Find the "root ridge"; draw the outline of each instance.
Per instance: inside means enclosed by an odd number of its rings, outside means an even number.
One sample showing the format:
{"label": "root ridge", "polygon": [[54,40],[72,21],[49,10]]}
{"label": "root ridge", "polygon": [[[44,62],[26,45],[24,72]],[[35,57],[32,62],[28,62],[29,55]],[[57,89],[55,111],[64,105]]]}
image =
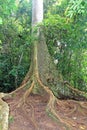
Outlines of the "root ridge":
{"label": "root ridge", "polygon": [[[40,87],[49,95],[49,99],[46,107],[46,111],[49,116],[55,121],[59,123],[59,125],[63,126],[66,130],[72,130],[74,125],[75,126],[76,126],[75,122],[73,120],[69,120],[69,118],[65,117],[63,119],[63,116],[62,118],[60,114],[55,108],[56,105],[62,106],[61,108],[64,108],[62,101],[61,101],[55,97],[53,93],[48,86],[44,85],[41,80],[39,76],[38,77],[38,73],[37,73],[33,76],[31,77],[35,77],[31,79],[33,80],[30,79],[29,81],[23,82],[22,86],[13,92],[9,94],[12,95],[15,93],[16,93],[21,90],[24,89],[25,91],[23,95],[20,99],[15,105],[16,106],[15,109],[22,108],[23,111],[27,117],[28,118],[27,112],[25,110],[25,104],[26,104],[31,107],[31,118],[30,120],[32,124],[35,128],[35,130],[39,130],[40,129],[35,119],[35,117],[34,108],[31,102],[32,101],[28,101],[27,103],[27,99],[31,93],[32,93],[35,86],[36,81],[37,82],[39,86]],[[87,110],[86,104],[78,103],[80,102],[72,101],[75,102],[76,105],[74,105],[72,110],[68,112],[68,110],[66,111],[65,112],[64,116],[69,116],[76,112],[77,111],[78,111],[77,105],[79,106],[80,110],[83,109]],[[61,110],[65,111],[63,109]],[[84,114],[83,111],[82,114]]]}

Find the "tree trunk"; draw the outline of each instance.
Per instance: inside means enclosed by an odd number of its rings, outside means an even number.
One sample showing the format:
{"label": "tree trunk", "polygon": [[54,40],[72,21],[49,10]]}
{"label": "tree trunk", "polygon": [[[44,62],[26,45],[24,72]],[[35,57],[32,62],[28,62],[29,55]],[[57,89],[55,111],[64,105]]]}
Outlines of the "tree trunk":
{"label": "tree trunk", "polygon": [[42,22],[43,18],[43,0],[32,0],[32,26],[34,26],[41,22]]}
{"label": "tree trunk", "polygon": [[[48,86],[52,91],[56,97],[61,98],[65,97],[72,98],[76,99],[81,96],[82,98],[87,96],[84,92],[81,92],[75,89],[69,84],[67,82],[63,82],[62,76],[61,75],[56,68],[52,60],[47,47],[44,36],[43,31],[44,30],[40,27],[36,27],[38,24],[42,22],[43,18],[43,0],[32,0],[32,34],[34,39],[32,45],[33,48],[32,49],[31,66],[29,71],[25,77],[20,88],[19,87],[16,91],[23,87],[24,87],[28,84],[29,88],[32,81],[33,85],[34,84],[32,88],[33,88],[33,93],[43,93],[43,87],[39,87],[42,86]],[[40,85],[43,84],[45,85]],[[35,28],[35,32],[34,30]],[[30,91],[29,92],[30,94]]]}

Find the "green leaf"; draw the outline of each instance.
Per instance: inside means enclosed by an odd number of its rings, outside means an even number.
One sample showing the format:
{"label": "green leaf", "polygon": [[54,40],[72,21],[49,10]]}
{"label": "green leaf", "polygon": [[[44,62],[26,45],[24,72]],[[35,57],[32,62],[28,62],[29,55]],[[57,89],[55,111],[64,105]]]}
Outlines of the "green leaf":
{"label": "green leaf", "polygon": [[2,24],[2,18],[0,16],[0,24]]}

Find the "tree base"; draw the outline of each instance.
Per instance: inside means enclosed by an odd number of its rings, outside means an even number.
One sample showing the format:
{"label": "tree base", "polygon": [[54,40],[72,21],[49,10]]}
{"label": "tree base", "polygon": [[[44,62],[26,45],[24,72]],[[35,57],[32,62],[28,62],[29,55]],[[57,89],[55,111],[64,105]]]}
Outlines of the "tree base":
{"label": "tree base", "polygon": [[[16,108],[20,108],[20,106],[23,110],[23,108],[28,101],[28,104],[29,105],[32,107],[33,114],[31,115],[33,115],[32,122],[36,130],[39,130],[38,126],[34,118],[34,109],[31,102],[30,102],[26,99],[28,98],[30,94],[34,92],[36,94],[44,95],[49,96],[48,103],[46,109],[47,114],[57,122],[61,122],[59,123],[64,126],[66,130],[72,130],[72,129],[74,125],[73,121],[66,120],[68,119],[64,117],[65,118],[61,118],[60,114],[58,113],[56,105],[57,106],[63,107],[64,105],[61,100],[57,99],[54,95],[53,93],[49,88],[49,87],[44,85],[40,79],[40,78],[36,72],[36,75],[30,77],[33,77],[31,78],[30,79],[28,75],[28,79],[30,80],[26,80],[26,83],[25,80],[23,82],[21,86],[22,87],[20,87],[8,95],[9,96],[4,97],[4,100],[6,100],[6,98],[13,97],[11,98],[15,98],[15,96],[16,96],[18,92],[23,90],[23,93],[25,94],[21,95],[21,96],[19,100],[19,101],[16,102],[16,104],[14,104],[16,110]],[[80,102],[74,101],[73,101],[75,104],[74,108],[68,113],[68,111],[66,115],[70,115],[74,113],[74,112],[78,110],[80,112],[84,115],[85,113],[84,114],[84,109],[87,110],[87,108],[85,104],[81,104]],[[40,90],[41,91],[37,90],[38,91],[34,90],[37,89],[36,85],[38,85],[38,87]],[[26,77],[25,79],[27,79]],[[79,110],[78,108],[79,106]]]}

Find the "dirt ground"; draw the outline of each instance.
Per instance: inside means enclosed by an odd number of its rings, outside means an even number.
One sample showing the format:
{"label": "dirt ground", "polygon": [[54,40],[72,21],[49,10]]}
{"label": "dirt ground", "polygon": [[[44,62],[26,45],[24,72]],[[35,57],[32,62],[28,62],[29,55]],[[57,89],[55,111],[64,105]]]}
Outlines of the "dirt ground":
{"label": "dirt ground", "polygon": [[[45,95],[45,96],[36,95],[32,94],[27,98],[27,102],[23,105],[18,106],[18,103],[21,97],[22,93],[22,91],[15,96],[14,94],[14,97],[9,99],[6,99],[6,103],[7,101],[10,107],[9,125],[9,130],[69,130],[62,122],[61,124],[61,120],[62,119],[68,122],[71,122],[71,130],[87,130],[87,102],[85,101],[81,101],[79,105],[75,100],[59,100],[59,103],[55,105],[57,113],[58,114],[61,119],[58,122],[54,116],[52,119],[52,115],[46,113],[46,107],[49,97]],[[84,107],[82,107],[83,105],[84,103]]]}

